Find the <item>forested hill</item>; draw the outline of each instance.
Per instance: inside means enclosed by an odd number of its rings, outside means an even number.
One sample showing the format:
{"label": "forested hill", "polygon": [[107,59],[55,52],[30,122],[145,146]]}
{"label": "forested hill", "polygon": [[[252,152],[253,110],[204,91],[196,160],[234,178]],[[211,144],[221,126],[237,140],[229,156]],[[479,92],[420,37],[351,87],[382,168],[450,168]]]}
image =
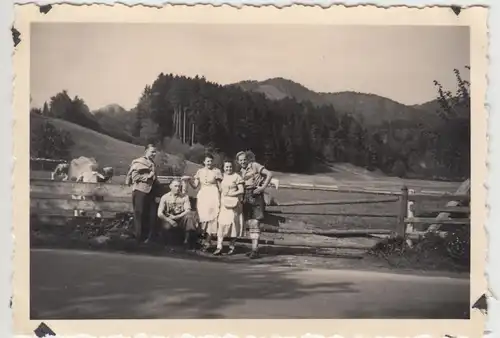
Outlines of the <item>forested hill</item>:
{"label": "forested hill", "polygon": [[233,85],[248,91],[263,93],[268,98],[272,100],[279,100],[286,97],[295,99],[299,102],[310,101],[316,106],[333,105],[338,112],[352,115],[358,121],[368,128],[373,127],[377,127],[386,122],[397,121],[409,121],[416,124],[420,124],[430,127],[434,126],[441,121],[435,109],[438,104],[437,99],[430,102],[425,106],[408,106],[384,97],[378,95],[348,91],[332,93],[315,92],[291,80],[280,78],[274,78],[263,81],[243,81]]}
{"label": "forested hill", "polygon": [[[305,87],[298,85],[277,88],[288,95],[272,99],[266,94],[232,85],[224,86],[210,82],[201,77],[190,78],[161,73],[152,84],[146,87],[135,109],[142,129],[134,132],[144,138],[150,137],[157,140],[176,135],[175,121],[180,118],[182,128],[185,122],[185,142],[194,141],[213,148],[217,151],[231,155],[242,149],[252,149],[259,159],[273,169],[282,171],[306,172],[315,170],[317,161],[347,162],[370,169],[378,168],[391,175],[426,177],[467,177],[469,168],[468,122],[446,119],[433,112],[426,112],[427,116],[434,115],[433,123],[422,124],[420,119],[389,117],[375,128],[328,103],[314,103],[314,93],[309,90],[306,98],[300,102],[294,97]],[[420,110],[395,103],[407,109],[409,114]]]}
{"label": "forested hill", "polygon": [[[452,119],[435,114],[432,121],[428,119],[412,118],[417,114],[433,115],[428,111],[422,114],[420,109],[406,106],[377,96],[353,93],[318,94],[290,81],[281,79],[268,82],[264,85],[251,82],[225,86],[210,82],[202,77],[191,78],[161,73],[152,84],[146,86],[136,106],[130,112],[114,113],[103,113],[108,117],[126,116],[127,121],[122,130],[128,130],[135,140],[160,143],[167,138],[177,137],[187,144],[201,144],[223,155],[233,155],[241,149],[251,149],[260,161],[273,170],[304,173],[316,171],[320,162],[347,162],[370,169],[380,169],[390,175],[409,177],[458,179],[469,175],[469,119]],[[350,104],[359,108],[350,111],[344,108]],[[385,116],[377,120],[376,116]]]}

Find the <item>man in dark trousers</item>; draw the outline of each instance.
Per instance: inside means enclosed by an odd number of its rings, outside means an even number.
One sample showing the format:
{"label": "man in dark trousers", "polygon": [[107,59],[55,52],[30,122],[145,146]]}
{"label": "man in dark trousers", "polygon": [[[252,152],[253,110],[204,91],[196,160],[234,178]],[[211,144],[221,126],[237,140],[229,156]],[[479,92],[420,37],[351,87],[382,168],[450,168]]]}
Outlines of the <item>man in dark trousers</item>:
{"label": "man in dark trousers", "polygon": [[[126,184],[132,185],[132,198],[134,213],[134,218],[135,234],[137,241],[145,241],[146,243],[152,240],[156,230],[157,212],[156,197],[158,186],[156,167],[154,160],[157,154],[157,148],[153,145],[149,143],[146,147],[144,156],[138,158],[133,160],[126,178]],[[148,231],[148,236],[145,238],[146,231]]]}

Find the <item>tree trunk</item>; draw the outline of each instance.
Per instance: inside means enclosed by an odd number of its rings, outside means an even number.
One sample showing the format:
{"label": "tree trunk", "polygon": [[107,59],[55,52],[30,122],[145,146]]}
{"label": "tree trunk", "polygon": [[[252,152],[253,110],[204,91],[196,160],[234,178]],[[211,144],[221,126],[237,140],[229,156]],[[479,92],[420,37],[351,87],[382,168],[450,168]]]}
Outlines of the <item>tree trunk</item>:
{"label": "tree trunk", "polygon": [[175,107],[174,106],[173,120],[173,124],[172,128],[173,132],[173,136],[174,138],[177,137],[177,128],[176,130],[177,124],[177,111]]}
{"label": "tree trunk", "polygon": [[182,142],[185,143],[186,141],[186,109],[183,109],[183,133]]}

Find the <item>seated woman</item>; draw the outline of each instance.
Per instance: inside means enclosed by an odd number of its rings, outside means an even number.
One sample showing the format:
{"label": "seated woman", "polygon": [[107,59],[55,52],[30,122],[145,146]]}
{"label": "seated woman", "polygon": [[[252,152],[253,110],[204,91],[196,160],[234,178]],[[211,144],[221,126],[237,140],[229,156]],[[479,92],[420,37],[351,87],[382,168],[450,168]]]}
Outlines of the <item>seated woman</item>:
{"label": "seated woman", "polygon": [[172,228],[180,227],[184,233],[184,245],[193,250],[194,243],[193,239],[197,229],[197,222],[195,213],[191,209],[191,204],[188,195],[181,190],[181,182],[178,180],[173,180],[170,184],[170,191],[162,196],[159,203],[158,212],[158,218],[162,221],[163,225],[162,229],[164,234],[168,238],[171,232]]}

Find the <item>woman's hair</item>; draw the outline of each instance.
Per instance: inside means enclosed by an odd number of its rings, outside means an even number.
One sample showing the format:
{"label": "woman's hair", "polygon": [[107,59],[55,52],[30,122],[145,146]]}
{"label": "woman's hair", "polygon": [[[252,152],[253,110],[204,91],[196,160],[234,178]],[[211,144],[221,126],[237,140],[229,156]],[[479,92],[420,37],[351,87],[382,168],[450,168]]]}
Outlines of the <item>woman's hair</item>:
{"label": "woman's hair", "polygon": [[210,153],[206,153],[204,157],[205,160],[208,158],[212,160],[214,160],[214,156]]}
{"label": "woman's hair", "polygon": [[146,145],[145,148],[146,151],[151,148],[155,148],[155,145],[151,143],[150,143]]}
{"label": "woman's hair", "polygon": [[231,165],[235,165],[234,164],[232,159],[226,157],[225,159],[224,157],[223,164],[230,163]]}
{"label": "woman's hair", "polygon": [[244,151],[241,151],[237,153],[235,157],[237,159],[242,155],[246,155],[248,154]]}

